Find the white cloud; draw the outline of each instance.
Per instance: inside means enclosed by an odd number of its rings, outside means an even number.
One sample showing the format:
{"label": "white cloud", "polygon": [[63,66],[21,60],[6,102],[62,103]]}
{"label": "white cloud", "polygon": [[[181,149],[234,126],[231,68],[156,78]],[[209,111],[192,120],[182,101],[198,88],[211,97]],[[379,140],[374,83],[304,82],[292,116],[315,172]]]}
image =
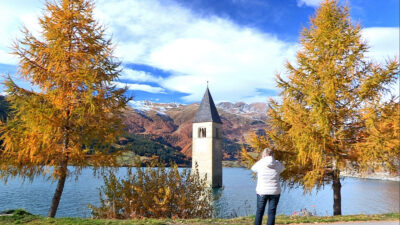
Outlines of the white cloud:
{"label": "white cloud", "polygon": [[124,68],[122,73],[119,77],[119,79],[125,79],[133,81],[144,82],[151,82],[158,83],[162,81],[164,79],[161,77],[157,77],[147,72],[142,71],[138,71],[128,68]]}
{"label": "white cloud", "polygon": [[159,79],[159,84],[166,89],[187,93],[183,100],[190,101],[200,101],[206,86],[206,80],[210,81],[210,88],[216,101],[242,101],[263,95],[256,90],[261,89],[276,89],[274,82],[275,75],[281,68],[286,59],[293,57],[295,50],[295,44],[282,41],[272,35],[263,33],[258,30],[242,27],[228,20],[215,17],[209,17],[205,18],[196,16],[189,10],[182,7],[171,1],[158,1],[154,0],[142,1],[115,1],[99,1],[97,11],[99,18],[107,24],[118,43],[117,53],[125,63],[132,62],[145,64],[165,70],[172,71],[173,75],[167,78]]}
{"label": "white cloud", "polygon": [[115,85],[119,88],[123,88],[127,87],[130,90],[143,91],[151,93],[160,94],[161,94],[165,93],[165,89],[164,89],[160,87],[156,87],[144,84],[129,83],[113,82],[114,86]]}
{"label": "white cloud", "polygon": [[40,10],[44,5],[43,0],[2,0],[0,3],[0,33],[3,35],[0,35],[0,63],[7,64],[17,64],[18,61],[16,57],[10,54],[12,51],[10,48],[14,40],[21,37],[20,29],[25,25],[32,33],[37,35],[40,28],[37,19],[40,14]]}
{"label": "white cloud", "polygon": [[297,5],[300,7],[304,5],[312,7],[319,7],[322,1],[323,0],[297,0]]}
{"label": "white cloud", "polygon": [[[121,78],[136,82],[128,85],[130,89],[146,91],[152,93],[164,93],[168,90],[183,92],[189,94],[183,98],[188,101],[199,101],[204,93],[206,81],[210,81],[210,88],[215,101],[264,101],[268,95],[259,90],[263,89],[276,90],[275,83],[275,73],[283,71],[283,65],[286,60],[294,61],[295,52],[297,48],[297,43],[289,43],[281,40],[272,34],[268,34],[259,30],[240,26],[229,20],[216,17],[201,17],[171,0],[96,0],[95,16],[99,21],[107,26],[107,32],[112,35],[113,41],[116,45],[116,55],[125,63],[139,63],[159,68],[173,73],[170,77],[158,77],[152,74],[125,68]],[[16,64],[15,60],[7,59],[6,48],[15,37],[20,33],[18,29],[23,23],[27,24],[28,28],[37,30],[37,23],[34,18],[43,6],[43,0],[1,0],[0,5],[0,32],[7,35],[0,36],[0,63]],[[364,28],[363,37],[368,40],[371,47],[368,56],[378,60],[388,56],[393,56],[399,48],[398,28]],[[321,0],[298,0],[298,5],[318,6]],[[161,88],[139,83],[142,82],[153,82],[159,84]]]}
{"label": "white cloud", "polygon": [[[200,99],[203,93],[207,79],[210,83],[211,89],[217,101],[235,101],[257,95],[257,89],[275,89],[273,81],[276,73],[280,70],[285,60],[294,53],[294,45],[282,42],[273,37],[265,35],[253,30],[243,30],[236,26],[225,21],[216,21],[208,24],[198,25],[201,27],[191,27],[188,31],[189,34],[187,38],[180,38],[169,43],[153,52],[150,57],[150,61],[159,67],[180,72],[180,74],[173,76],[161,83],[164,87],[191,94],[184,99],[191,101]],[[207,37],[208,34],[214,34],[216,38]],[[197,33],[201,29],[206,30]]]}
{"label": "white cloud", "polygon": [[[369,59],[374,61],[375,63],[379,63],[383,65],[389,60],[396,58],[398,61],[400,58],[400,28],[396,27],[373,27],[369,28],[364,28],[362,31],[362,36],[367,43],[370,48],[366,55]],[[396,96],[400,96],[399,84],[399,80],[398,82],[390,87],[390,93]],[[384,100],[390,99],[390,95],[388,94],[384,96]]]}
{"label": "white cloud", "polygon": [[399,43],[400,37],[399,39],[400,29],[397,27],[372,27],[370,28],[364,28],[362,31],[362,35],[364,39],[367,43],[370,48],[366,56],[370,58],[379,62],[384,62],[388,59],[392,59],[395,57],[399,58],[400,45]]}

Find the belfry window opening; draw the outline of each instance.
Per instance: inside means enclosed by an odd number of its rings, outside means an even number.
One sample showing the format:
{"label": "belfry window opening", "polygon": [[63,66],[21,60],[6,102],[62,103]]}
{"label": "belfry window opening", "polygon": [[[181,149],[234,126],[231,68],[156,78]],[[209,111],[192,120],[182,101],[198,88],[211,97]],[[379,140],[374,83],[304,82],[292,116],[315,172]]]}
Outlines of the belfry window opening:
{"label": "belfry window opening", "polygon": [[198,128],[198,137],[201,138],[205,138],[206,136],[206,128]]}

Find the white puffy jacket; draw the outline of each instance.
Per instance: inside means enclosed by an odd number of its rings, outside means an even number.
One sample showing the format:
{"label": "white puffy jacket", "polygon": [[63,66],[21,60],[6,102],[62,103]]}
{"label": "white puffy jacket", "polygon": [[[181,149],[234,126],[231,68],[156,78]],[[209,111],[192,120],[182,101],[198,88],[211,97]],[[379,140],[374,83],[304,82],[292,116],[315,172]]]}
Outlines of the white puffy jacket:
{"label": "white puffy jacket", "polygon": [[276,160],[271,156],[268,156],[258,161],[252,166],[251,170],[257,173],[257,182],[256,193],[260,195],[276,195],[281,193],[280,180],[280,173],[284,170],[284,166],[280,162]]}

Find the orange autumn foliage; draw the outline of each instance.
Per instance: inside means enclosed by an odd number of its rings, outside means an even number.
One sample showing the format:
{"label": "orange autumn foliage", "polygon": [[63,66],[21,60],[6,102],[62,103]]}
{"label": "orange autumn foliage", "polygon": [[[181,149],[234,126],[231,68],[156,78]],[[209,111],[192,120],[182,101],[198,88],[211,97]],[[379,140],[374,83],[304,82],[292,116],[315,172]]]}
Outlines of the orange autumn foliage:
{"label": "orange autumn foliage", "polygon": [[324,0],[310,21],[311,25],[301,32],[300,42],[301,46],[297,53],[297,64],[286,63],[286,76],[277,75],[277,85],[280,89],[279,100],[271,100],[268,114],[266,136],[253,135],[250,141],[253,153],[246,148],[242,148],[242,159],[249,167],[260,158],[260,153],[265,146],[276,151],[276,158],[285,163],[286,168],[281,177],[290,185],[301,185],[308,191],[333,182],[335,196],[334,215],[341,214],[340,205],[340,172],[350,168],[363,174],[369,170],[384,169],[396,172],[399,166],[399,111],[398,97],[390,97],[390,86],[396,83],[399,77],[399,64],[397,59],[390,60],[384,65],[376,64],[364,56],[369,49],[361,36],[361,26],[351,22],[348,7],[339,5],[335,0]]}
{"label": "orange autumn foliage", "polygon": [[127,167],[127,175],[119,178],[115,172],[110,170],[103,175],[104,183],[99,192],[100,200],[100,206],[89,205],[93,216],[96,218],[111,219],[152,218],[171,218],[175,219],[202,218],[211,218],[215,213],[215,206],[214,202],[220,198],[220,192],[216,193],[207,184],[206,177],[200,177],[197,166],[191,170],[186,168],[181,171],[178,170],[178,166],[173,163],[171,167],[167,168],[154,157],[144,168],[139,158],[135,159],[135,168]]}
{"label": "orange autumn foliage", "polygon": [[[29,178],[51,171],[51,176],[56,180],[63,180],[68,174],[68,165],[74,165],[76,174],[84,167],[90,165],[96,167],[114,164],[114,158],[109,156],[107,146],[112,143],[122,130],[122,123],[121,110],[125,107],[128,100],[124,95],[125,89],[118,89],[112,82],[118,78],[120,71],[120,63],[113,55],[113,47],[110,39],[106,38],[105,31],[93,18],[94,5],[92,1],[86,0],[47,1],[43,14],[39,19],[41,28],[40,37],[33,36],[26,27],[22,30],[24,37],[13,44],[14,53],[19,59],[18,75],[32,84],[34,90],[27,90],[16,85],[10,77],[5,81],[7,96],[7,100],[11,105],[11,115],[6,122],[0,125],[2,145],[3,149],[0,153],[0,178],[6,178],[10,176],[20,176]],[[63,187],[63,182],[58,183]]]}

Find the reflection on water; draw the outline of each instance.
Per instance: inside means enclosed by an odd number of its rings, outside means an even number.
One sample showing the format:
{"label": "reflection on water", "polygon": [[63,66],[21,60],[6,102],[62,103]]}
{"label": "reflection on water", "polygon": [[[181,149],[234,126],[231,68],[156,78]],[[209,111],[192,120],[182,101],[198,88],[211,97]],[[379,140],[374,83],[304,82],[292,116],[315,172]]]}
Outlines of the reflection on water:
{"label": "reflection on water", "polygon": [[[353,214],[370,214],[392,212],[398,212],[400,200],[399,187],[400,182],[347,178],[342,181],[342,212],[344,215]],[[253,178],[250,171],[242,168],[223,168],[223,182],[224,188],[219,190],[214,190],[215,194],[222,194],[220,200],[214,203],[216,207],[218,217],[231,217],[255,214],[256,202],[256,196],[255,192],[256,182]],[[23,186],[21,180],[17,179],[8,181],[7,186],[0,182],[0,211],[7,209],[18,208],[24,208],[35,214],[47,215],[52,196],[57,185],[42,178],[38,178],[32,183],[26,182]],[[99,204],[98,188],[103,184],[102,179],[93,176],[91,169],[84,169],[77,182],[74,178],[68,180],[65,187],[57,214],[58,217],[89,217],[90,214],[87,208],[88,204]],[[333,197],[331,186],[329,185],[323,189],[304,195],[302,188],[294,189],[287,189],[283,190],[278,207],[277,214],[291,214],[295,211],[299,211],[304,208],[319,215],[332,215]],[[121,168],[118,173],[123,177],[126,173],[126,168]]]}

